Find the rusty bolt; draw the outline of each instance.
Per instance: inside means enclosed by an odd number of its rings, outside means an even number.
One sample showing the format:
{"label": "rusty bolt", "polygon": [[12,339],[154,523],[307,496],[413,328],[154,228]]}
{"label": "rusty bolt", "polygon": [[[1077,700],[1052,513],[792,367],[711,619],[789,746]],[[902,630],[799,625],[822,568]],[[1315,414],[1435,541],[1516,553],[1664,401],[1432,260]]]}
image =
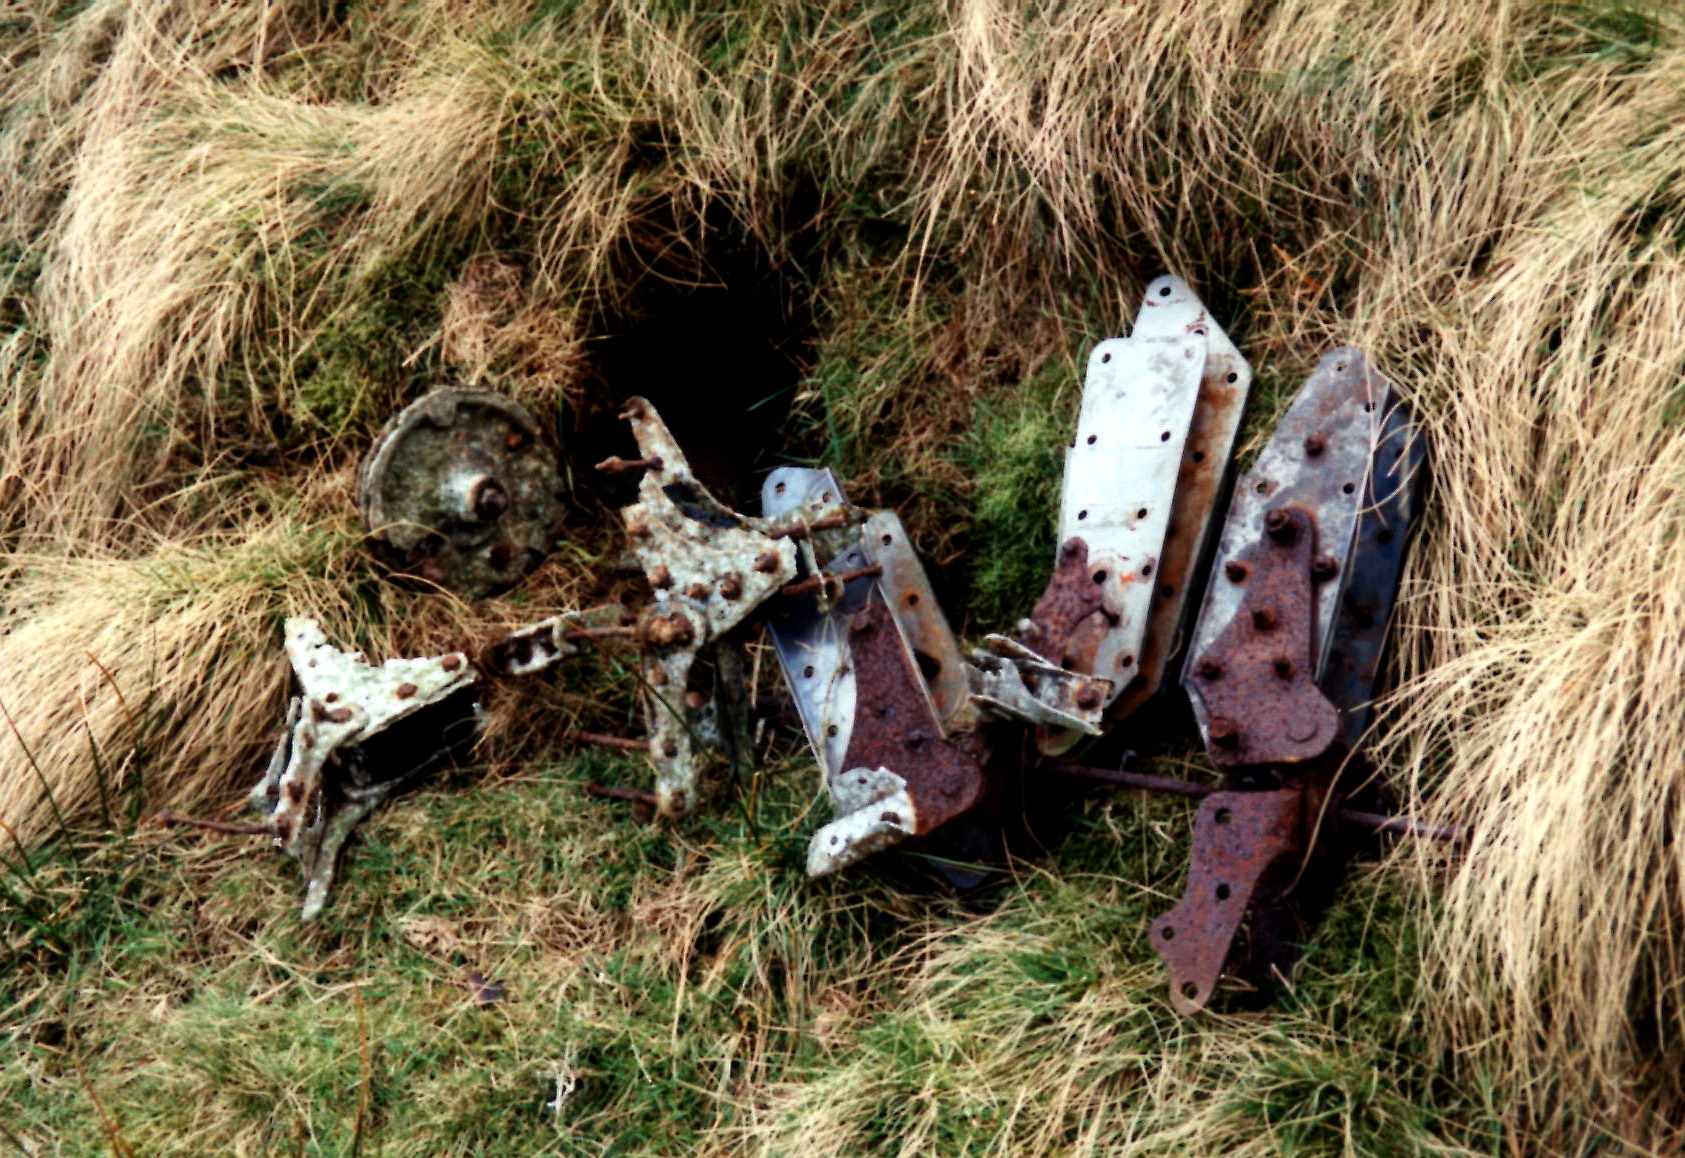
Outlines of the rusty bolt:
{"label": "rusty bolt", "polygon": [[1226,717],[1215,717],[1209,722],[1208,733],[1210,741],[1218,747],[1226,749],[1234,749],[1239,747],[1241,740],[1241,733],[1238,725],[1233,720]]}
{"label": "rusty bolt", "polygon": [[498,479],[487,477],[478,481],[473,488],[470,497],[471,509],[477,519],[488,522],[498,519],[506,512],[510,504],[508,492]]}
{"label": "rusty bolt", "polygon": [[655,686],[664,686],[668,683],[669,677],[665,669],[659,666],[655,666],[650,669],[648,673],[648,678],[650,683]]}
{"label": "rusty bolt", "polygon": [[709,593],[708,587],[700,581],[691,583],[685,590],[685,593],[689,598],[697,600],[705,599]]}
{"label": "rusty bolt", "polygon": [[780,556],[776,550],[769,548],[758,555],[753,565],[753,569],[760,573],[771,573],[777,570],[780,562]]}
{"label": "rusty bolt", "polygon": [[1070,559],[1085,551],[1085,544],[1074,538],[1065,542],[1060,549],[1061,559]]}
{"label": "rusty bolt", "polygon": [[1296,529],[1291,518],[1285,509],[1278,507],[1268,511],[1263,522],[1266,532],[1273,541],[1284,546],[1292,544],[1296,537]]}
{"label": "rusty bolt", "polygon": [[1311,576],[1314,581],[1323,582],[1334,578],[1338,571],[1337,561],[1331,555],[1322,555],[1314,559],[1311,565]]}
{"label": "rusty bolt", "polygon": [[657,589],[665,589],[672,586],[673,580],[669,568],[663,564],[657,564],[649,573],[648,578],[651,586]]}
{"label": "rusty bolt", "polygon": [[743,590],[743,583],[741,577],[736,574],[728,574],[718,582],[717,588],[721,597],[726,600],[735,600],[741,597]]}
{"label": "rusty bolt", "polygon": [[1196,668],[1196,674],[1201,678],[1208,681],[1215,681],[1222,678],[1225,671],[1224,667],[1219,661],[1212,659],[1201,659]]}
{"label": "rusty bolt", "polygon": [[685,693],[685,703],[688,708],[694,711],[702,709],[707,703],[707,698],[702,692],[693,689]]}
{"label": "rusty bolt", "polygon": [[1075,701],[1078,708],[1087,711],[1091,711],[1100,706],[1102,699],[1102,692],[1091,684],[1083,687],[1077,695]]}
{"label": "rusty bolt", "polygon": [[653,647],[686,646],[695,640],[695,627],[688,618],[681,614],[653,616],[649,621],[644,632],[645,641]]}
{"label": "rusty bolt", "polygon": [[416,684],[407,682],[400,685],[395,689],[394,694],[398,699],[406,699],[414,696],[418,689]]}
{"label": "rusty bolt", "polygon": [[505,440],[505,447],[510,450],[518,450],[527,445],[529,437],[525,431],[518,430],[509,434]]}
{"label": "rusty bolt", "polygon": [[640,511],[626,515],[626,523],[628,534],[639,539],[647,536],[652,532],[644,512]]}
{"label": "rusty bolt", "polygon": [[340,724],[348,722],[352,719],[353,713],[349,707],[340,707],[327,712],[325,716],[326,720],[333,723]]}
{"label": "rusty bolt", "polygon": [[1326,440],[1322,434],[1310,434],[1304,441],[1303,447],[1306,454],[1313,457],[1321,455],[1326,447]]}
{"label": "rusty bolt", "polygon": [[1273,670],[1278,677],[1285,679],[1293,677],[1295,666],[1289,658],[1279,657],[1273,661]]}
{"label": "rusty bolt", "polygon": [[669,759],[677,757],[678,752],[678,746],[675,739],[668,739],[663,743],[662,750],[664,755]]}
{"label": "rusty bolt", "polygon": [[1242,583],[1247,579],[1251,571],[1247,564],[1237,561],[1229,561],[1224,566],[1224,574],[1233,583]]}
{"label": "rusty bolt", "polygon": [[1252,624],[1257,631],[1271,631],[1277,626],[1278,620],[1274,612],[1268,609],[1256,609],[1252,615]]}
{"label": "rusty bolt", "polygon": [[441,668],[447,672],[453,672],[459,669],[462,664],[462,660],[460,656],[452,654],[444,656],[440,662]]}

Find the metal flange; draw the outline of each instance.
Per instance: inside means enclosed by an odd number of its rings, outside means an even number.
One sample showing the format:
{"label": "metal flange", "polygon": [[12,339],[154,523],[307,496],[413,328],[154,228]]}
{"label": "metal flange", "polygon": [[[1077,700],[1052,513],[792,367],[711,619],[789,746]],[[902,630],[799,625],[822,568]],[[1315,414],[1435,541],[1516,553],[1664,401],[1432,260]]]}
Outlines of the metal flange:
{"label": "metal flange", "polygon": [[560,511],[557,459],[532,414],[512,399],[488,390],[448,387],[434,390],[405,408],[388,422],[358,470],[358,504],[366,526],[370,549],[393,573],[475,599],[506,590],[537,567],[554,547]]}

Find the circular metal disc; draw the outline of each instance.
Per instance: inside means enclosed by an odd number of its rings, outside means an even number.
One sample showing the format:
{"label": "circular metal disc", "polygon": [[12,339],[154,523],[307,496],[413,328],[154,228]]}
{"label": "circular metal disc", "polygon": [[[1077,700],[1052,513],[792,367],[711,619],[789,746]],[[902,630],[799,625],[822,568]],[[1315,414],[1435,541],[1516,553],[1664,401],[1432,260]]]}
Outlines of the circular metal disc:
{"label": "circular metal disc", "polygon": [[433,391],[406,407],[387,423],[358,471],[358,501],[374,555],[396,573],[449,589],[469,599],[504,591],[536,568],[554,547],[560,512],[557,460],[531,414],[511,398],[488,390],[444,387]]}

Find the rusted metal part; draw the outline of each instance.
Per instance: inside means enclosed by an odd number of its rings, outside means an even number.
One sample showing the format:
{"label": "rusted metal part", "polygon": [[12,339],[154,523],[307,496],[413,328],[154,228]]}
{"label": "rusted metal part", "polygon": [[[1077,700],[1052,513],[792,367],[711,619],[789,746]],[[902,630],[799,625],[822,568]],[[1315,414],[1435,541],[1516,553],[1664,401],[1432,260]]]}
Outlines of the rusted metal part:
{"label": "rusted metal part", "polygon": [[610,748],[625,751],[647,752],[649,745],[648,741],[575,729],[564,733],[564,739],[571,743]]}
{"label": "rusted metal part", "polygon": [[634,397],[623,412],[637,440],[643,468],[638,502],[623,511],[631,546],[655,593],[638,624],[646,691],[646,718],[660,810],[666,816],[683,816],[694,800],[697,772],[695,754],[698,727],[724,737],[703,709],[686,706],[699,653],[716,645],[766,601],[799,576],[804,559],[811,574],[812,535],[858,521],[859,517],[839,497],[771,519],[746,518],[718,501],[695,479],[685,456],[651,405]]}
{"label": "rusted metal part", "polygon": [[1233,942],[1268,872],[1286,862],[1295,862],[1305,845],[1306,794],[1294,789],[1254,792],[1214,792],[1199,807],[1194,824],[1192,862],[1187,889],[1178,905],[1155,921],[1150,931],[1152,945],[1169,966],[1171,1002],[1178,1013],[1189,1016],[1205,1007],[1228,960]]}
{"label": "rusted metal part", "polygon": [[1031,614],[1029,624],[1023,631],[1024,643],[1049,663],[1063,666],[1090,662],[1093,655],[1072,656],[1067,653],[1072,634],[1079,623],[1097,614],[1107,613],[1115,617],[1108,604],[1107,595],[1111,577],[1104,567],[1091,568],[1087,543],[1081,537],[1072,537],[1061,545],[1053,575]]}
{"label": "rusted metal part", "polygon": [[1253,376],[1251,367],[1185,284],[1173,277],[1161,277],[1149,285],[1131,338],[1160,337],[1178,331],[1204,333],[1206,354],[1191,424],[1178,467],[1174,499],[1153,581],[1154,593],[1143,638],[1133,656],[1121,652],[1115,662],[1116,672],[1097,672],[1117,679],[1124,686],[1107,710],[1109,718],[1121,721],[1159,690],[1186,639],[1199,604],[1196,598],[1199,573],[1215,544],[1220,505]]}
{"label": "rusted metal part", "polygon": [[610,641],[635,638],[636,632],[624,607],[618,604],[609,604],[574,612],[566,612],[513,632],[487,650],[483,661],[488,670],[511,676],[523,676],[537,673],[566,658],[586,653]]}
{"label": "rusted metal part", "polygon": [[1101,734],[1101,719],[1112,688],[1111,681],[1070,671],[1043,659],[1041,655],[1007,637],[993,633],[985,638],[985,650],[973,651],[970,671],[973,700],[996,716],[1036,726],[1075,730],[1092,736]]}
{"label": "rusted metal part", "polygon": [[[1320,552],[1334,561],[1335,578],[1318,586],[1310,657],[1313,678],[1320,678],[1336,617],[1350,574],[1349,564],[1359,515],[1365,504],[1365,482],[1380,429],[1381,409],[1390,383],[1370,369],[1362,351],[1342,346],[1324,356],[1297,395],[1251,469],[1236,483],[1188,655],[1199,658],[1228,626],[1246,594],[1246,581],[1229,578],[1232,564],[1265,533],[1264,520],[1271,509],[1298,507],[1315,513]],[[1193,706],[1203,729],[1209,726],[1204,704],[1196,693]],[[1183,683],[1194,691],[1192,663],[1183,673]]]}
{"label": "rusted metal part", "polygon": [[459,652],[426,659],[390,659],[378,668],[365,662],[360,653],[346,653],[330,646],[315,620],[295,617],[285,624],[285,645],[300,691],[291,702],[284,732],[263,777],[250,793],[251,806],[268,814],[268,826],[278,846],[298,860],[308,883],[301,919],[312,920],[326,903],[340,850],[357,823],[395,791],[438,764],[477,727],[478,705],[472,701],[476,673]]}
{"label": "rusted metal part", "polygon": [[933,591],[923,567],[899,518],[888,511],[873,511],[862,528],[862,545],[868,564],[883,569],[875,584],[921,677],[944,734],[951,736],[971,731],[979,721],[972,699],[964,656]]}
{"label": "rusted metal part", "polygon": [[840,815],[816,833],[809,847],[808,870],[811,877],[833,872],[904,838],[929,833],[976,804],[982,790],[982,774],[977,762],[945,736],[918,665],[898,627],[891,606],[875,598],[849,620],[849,663],[855,675],[856,703],[848,745],[841,762],[844,771],[832,780],[832,793]]}
{"label": "rusted metal part", "polygon": [[556,457],[537,422],[525,408],[503,395],[482,389],[444,388],[432,391],[405,408],[387,424],[358,469],[358,502],[372,552],[393,574],[452,591],[472,600],[507,589],[536,568],[553,549],[561,513]]}
{"label": "rusted metal part", "polygon": [[1204,709],[1212,759],[1221,768],[1255,765],[1297,764],[1320,757],[1335,739],[1340,723],[1337,710],[1321,693],[1312,675],[1312,642],[1315,637],[1315,588],[1310,570],[1317,551],[1317,521],[1303,508],[1275,507],[1267,514],[1265,534],[1231,560],[1248,568],[1243,597],[1229,623],[1198,656],[1186,681]]}

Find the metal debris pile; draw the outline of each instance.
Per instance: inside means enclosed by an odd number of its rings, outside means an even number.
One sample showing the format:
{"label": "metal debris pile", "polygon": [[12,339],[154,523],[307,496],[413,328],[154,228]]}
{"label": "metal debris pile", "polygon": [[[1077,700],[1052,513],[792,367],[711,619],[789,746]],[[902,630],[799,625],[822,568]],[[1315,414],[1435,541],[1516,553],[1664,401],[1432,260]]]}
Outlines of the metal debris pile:
{"label": "metal debris pile", "polygon": [[[1065,458],[1057,553],[1046,589],[1026,619],[967,653],[952,632],[904,527],[893,513],[855,508],[830,470],[783,466],[766,477],[758,517],[735,512],[707,491],[652,405],[636,398],[625,407],[639,457],[605,459],[599,470],[640,473],[637,501],[622,511],[630,550],[652,594],[634,620],[619,606],[566,610],[502,639],[484,661],[490,678],[524,678],[613,638],[638,649],[645,738],[612,742],[648,752],[654,790],[614,789],[675,820],[696,808],[705,751],[716,748],[740,772],[751,760],[747,643],[765,630],[836,812],[811,838],[806,869],[820,877],[898,844],[937,851],[959,885],[979,878],[961,864],[1003,859],[1025,787],[1055,779],[1115,783],[1199,797],[1186,895],[1151,928],[1179,1012],[1203,1009],[1225,973],[1261,983],[1289,967],[1358,827],[1410,831],[1409,822],[1379,813],[1384,798],[1362,748],[1415,503],[1423,447],[1393,385],[1354,348],[1328,352],[1229,496],[1224,493],[1252,370],[1185,283],[1163,276],[1150,284],[1130,337],[1102,341],[1090,355],[1078,426]],[[439,390],[411,405],[390,423],[359,473],[360,502],[377,556],[399,577],[476,597],[511,586],[553,547],[559,508],[555,456],[530,414],[487,390]],[[345,836],[371,808],[443,758],[476,722],[475,671],[460,654],[371,665],[331,647],[309,619],[287,624],[287,647],[300,688],[269,770],[252,795],[277,843],[298,858],[307,878],[306,920],[322,908]],[[1222,785],[1214,788],[1077,762],[1180,681]]]}

